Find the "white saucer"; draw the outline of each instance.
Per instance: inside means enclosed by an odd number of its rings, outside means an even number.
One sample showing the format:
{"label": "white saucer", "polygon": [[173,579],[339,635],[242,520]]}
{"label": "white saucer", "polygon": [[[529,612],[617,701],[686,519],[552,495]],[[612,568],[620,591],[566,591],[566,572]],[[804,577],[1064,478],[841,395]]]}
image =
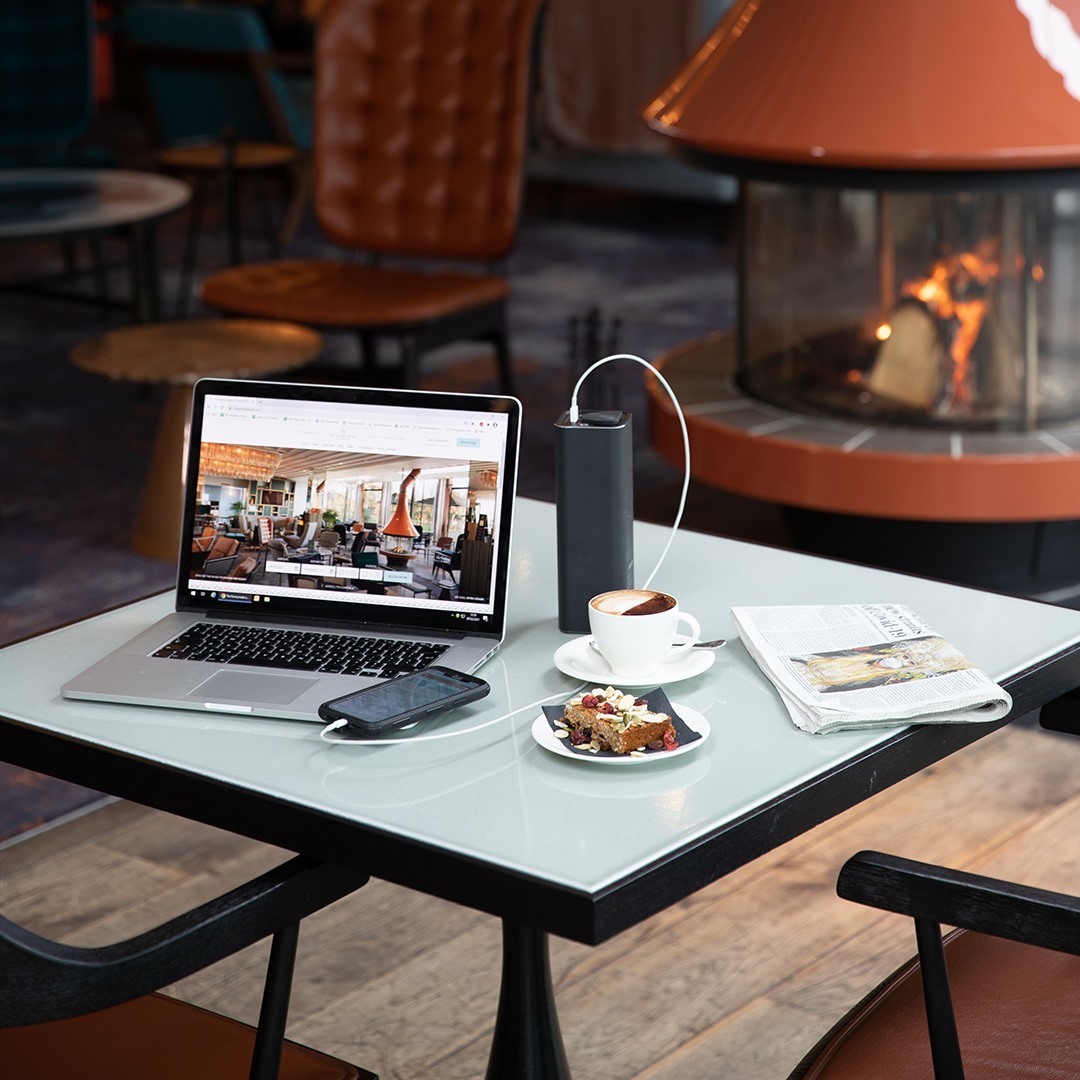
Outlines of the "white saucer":
{"label": "white saucer", "polygon": [[707,740],[711,732],[710,724],[702,714],[681,704],[672,703],[671,708],[690,729],[700,734],[700,738],[669,751],[660,750],[639,754],[599,754],[576,749],[570,744],[568,739],[560,739],[556,737],[549,722],[542,712],[531,725],[532,738],[542,747],[560,756],[599,765],[616,766],[646,765],[658,761],[667,761],[697,749]]}
{"label": "white saucer", "polygon": [[604,686],[610,685],[619,688],[665,684],[684,680],[698,675],[709,669],[715,661],[715,651],[707,649],[688,649],[674,654],[657,668],[649,678],[643,680],[639,675],[613,673],[601,654],[591,647],[591,635],[586,635],[564,643],[554,654],[553,661],[558,670],[572,677]]}

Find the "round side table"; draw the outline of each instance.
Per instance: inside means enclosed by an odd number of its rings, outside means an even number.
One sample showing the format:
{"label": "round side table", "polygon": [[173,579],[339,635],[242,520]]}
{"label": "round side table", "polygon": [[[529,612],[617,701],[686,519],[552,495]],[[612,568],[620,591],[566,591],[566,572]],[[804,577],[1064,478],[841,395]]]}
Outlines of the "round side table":
{"label": "round side table", "polygon": [[44,238],[71,239],[82,236],[97,238],[106,232],[119,231],[128,235],[132,312],[138,322],[152,322],[159,317],[160,293],[157,222],[183,207],[191,197],[191,187],[177,179],[140,171],[54,167],[50,168],[0,170],[0,241],[19,241]]}
{"label": "round side table", "polygon": [[266,320],[207,319],[189,320],[124,327],[76,344],[71,353],[72,362],[83,370],[117,380],[168,384],[170,389],[157,432],[132,544],[135,551],[151,557],[174,560],[181,537],[187,442],[193,384],[202,377],[255,378],[301,366],[320,355],[323,337],[314,331],[296,324]]}

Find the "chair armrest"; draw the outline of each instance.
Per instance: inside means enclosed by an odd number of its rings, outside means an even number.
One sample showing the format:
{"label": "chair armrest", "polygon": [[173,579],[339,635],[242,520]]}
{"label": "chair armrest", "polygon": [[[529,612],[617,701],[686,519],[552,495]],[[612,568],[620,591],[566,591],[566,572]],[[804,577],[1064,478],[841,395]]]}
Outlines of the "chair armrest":
{"label": "chair armrest", "polygon": [[850,858],[840,872],[836,891],[842,898],[911,917],[959,927],[1080,956],[1080,901],[1076,897],[865,850]]}
{"label": "chair armrest", "polygon": [[124,941],[94,948],[75,947],[46,939],[0,917],[0,1027],[64,1018],[119,1004],[176,981],[289,926],[366,884],[367,874],[299,856],[230,891],[155,928]]}

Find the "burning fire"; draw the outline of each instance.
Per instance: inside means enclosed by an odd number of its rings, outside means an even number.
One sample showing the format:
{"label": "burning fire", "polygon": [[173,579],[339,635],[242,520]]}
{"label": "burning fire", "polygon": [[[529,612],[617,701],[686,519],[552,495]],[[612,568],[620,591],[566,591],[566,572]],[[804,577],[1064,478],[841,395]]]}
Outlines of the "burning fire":
{"label": "burning fire", "polygon": [[902,292],[905,297],[912,297],[922,302],[933,316],[950,325],[951,341],[949,351],[952,362],[952,399],[955,404],[966,405],[972,401],[969,381],[971,353],[990,307],[989,284],[1000,272],[998,237],[983,240],[973,251],[946,256],[935,263],[928,277],[905,283]]}

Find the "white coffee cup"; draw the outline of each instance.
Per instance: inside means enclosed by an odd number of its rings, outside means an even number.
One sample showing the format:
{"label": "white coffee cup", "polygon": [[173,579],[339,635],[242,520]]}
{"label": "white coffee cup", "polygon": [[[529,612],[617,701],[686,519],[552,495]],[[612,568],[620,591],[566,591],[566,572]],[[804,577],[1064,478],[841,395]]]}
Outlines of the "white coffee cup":
{"label": "white coffee cup", "polygon": [[[700,638],[700,627],[695,617],[680,611],[677,599],[671,595],[653,590],[624,589],[603,593],[593,597],[589,603],[589,620],[593,639],[613,673],[621,676],[648,677],[672,654],[691,648]],[[689,640],[675,641],[682,622],[691,630]]]}

